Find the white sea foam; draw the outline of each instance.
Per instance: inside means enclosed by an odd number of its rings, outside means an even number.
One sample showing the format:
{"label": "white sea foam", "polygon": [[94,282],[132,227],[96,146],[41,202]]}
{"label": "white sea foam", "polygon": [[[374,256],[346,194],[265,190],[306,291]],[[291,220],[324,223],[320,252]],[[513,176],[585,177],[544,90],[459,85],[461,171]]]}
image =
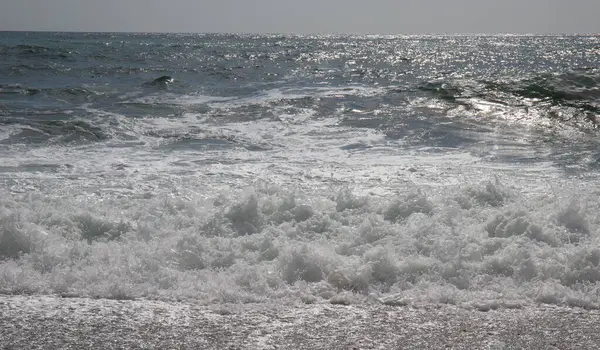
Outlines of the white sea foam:
{"label": "white sea foam", "polygon": [[275,186],[266,182],[259,182],[243,191],[231,189],[207,196],[203,186],[186,184],[178,193],[164,190],[141,196],[90,195],[82,193],[70,197],[0,192],[0,288],[3,293],[42,293],[119,298],[193,299],[202,302],[261,302],[271,300],[316,302],[323,301],[353,303],[376,299],[389,304],[426,302],[480,305],[487,302],[508,306],[535,302],[590,307],[600,306],[599,195],[598,189],[557,182],[541,191],[522,191],[499,180],[492,180],[440,187],[407,186],[393,195],[360,195],[358,191],[330,184],[315,191]]}

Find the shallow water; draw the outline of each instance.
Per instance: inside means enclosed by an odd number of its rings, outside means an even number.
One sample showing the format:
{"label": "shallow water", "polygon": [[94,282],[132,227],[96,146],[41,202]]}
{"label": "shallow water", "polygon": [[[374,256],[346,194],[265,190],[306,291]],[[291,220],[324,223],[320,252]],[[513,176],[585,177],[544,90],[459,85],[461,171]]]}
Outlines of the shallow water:
{"label": "shallow water", "polygon": [[588,311],[550,306],[518,309],[500,309],[483,312],[465,309],[449,305],[432,305],[420,308],[366,304],[360,305],[341,305],[221,304],[208,306],[145,300],[125,301],[121,300],[10,296],[0,298],[0,347],[27,349],[100,347],[104,349],[191,348],[214,349],[232,348],[255,349],[370,349],[391,348],[414,349],[521,349],[526,348],[595,349],[600,339],[595,326],[600,318],[597,310]]}

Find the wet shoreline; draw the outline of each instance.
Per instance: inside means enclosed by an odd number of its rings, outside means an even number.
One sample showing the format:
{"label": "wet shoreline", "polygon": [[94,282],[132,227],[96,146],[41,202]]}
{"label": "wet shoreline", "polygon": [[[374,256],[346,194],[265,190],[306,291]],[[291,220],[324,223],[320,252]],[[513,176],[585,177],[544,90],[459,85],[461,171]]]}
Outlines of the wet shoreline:
{"label": "wet shoreline", "polygon": [[518,349],[522,348],[567,349],[595,349],[600,343],[600,334],[595,326],[600,323],[600,311],[543,306],[535,306],[518,309],[501,309],[484,312],[449,306],[398,307],[379,305],[335,305],[325,304],[303,305],[252,304],[248,305],[201,305],[142,300],[119,300],[64,298],[41,296],[0,296],[0,349],[159,349],[416,349]]}

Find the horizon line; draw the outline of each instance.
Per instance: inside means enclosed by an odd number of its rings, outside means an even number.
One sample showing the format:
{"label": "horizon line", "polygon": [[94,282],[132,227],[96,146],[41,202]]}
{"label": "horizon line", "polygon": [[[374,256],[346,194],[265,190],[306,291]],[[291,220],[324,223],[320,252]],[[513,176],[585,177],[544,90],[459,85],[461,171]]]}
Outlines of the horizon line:
{"label": "horizon line", "polygon": [[600,33],[589,33],[585,32],[581,33],[576,32],[572,33],[544,33],[540,32],[522,33],[498,32],[466,32],[444,33],[364,33],[342,32],[280,32],[209,32],[163,31],[97,31],[75,30],[48,30],[44,29],[24,30],[0,29],[1,33],[55,33],[78,34],[168,34],[191,35],[238,35],[242,36],[251,35],[296,36],[549,36],[600,36]]}

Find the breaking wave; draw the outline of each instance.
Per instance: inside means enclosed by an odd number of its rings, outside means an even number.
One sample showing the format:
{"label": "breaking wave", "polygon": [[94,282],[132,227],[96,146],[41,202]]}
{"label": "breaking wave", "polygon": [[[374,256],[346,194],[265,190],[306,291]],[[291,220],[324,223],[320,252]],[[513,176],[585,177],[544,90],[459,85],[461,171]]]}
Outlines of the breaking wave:
{"label": "breaking wave", "polygon": [[573,193],[569,188],[558,188],[530,197],[495,181],[433,190],[413,188],[391,197],[361,196],[346,188],[315,196],[296,190],[291,191],[260,183],[242,193],[230,193],[208,198],[199,193],[173,197],[160,195],[141,198],[107,199],[100,201],[46,197],[32,193],[24,195],[2,193],[0,206],[0,293],[49,293],[71,296],[126,298],[189,299],[204,303],[223,302],[265,302],[269,300],[345,303],[380,302],[394,305],[424,302],[515,307],[530,302],[598,308],[600,304],[600,251],[597,247],[600,224],[598,192]]}

